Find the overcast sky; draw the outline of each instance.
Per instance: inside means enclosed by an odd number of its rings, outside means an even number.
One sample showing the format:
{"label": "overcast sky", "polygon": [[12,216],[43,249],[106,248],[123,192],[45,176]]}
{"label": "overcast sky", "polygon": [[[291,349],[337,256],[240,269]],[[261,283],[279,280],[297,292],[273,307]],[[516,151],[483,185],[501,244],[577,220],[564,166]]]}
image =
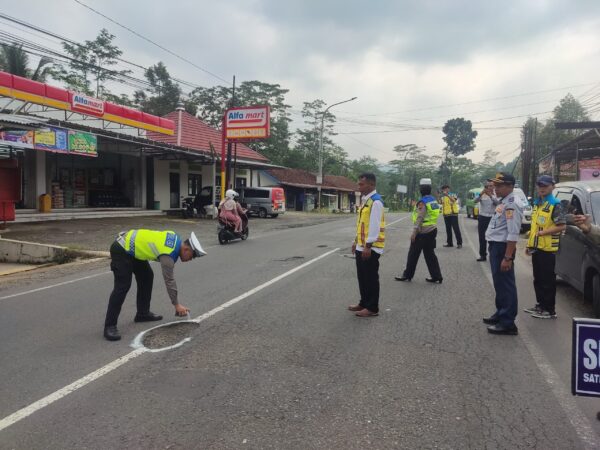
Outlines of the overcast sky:
{"label": "overcast sky", "polygon": [[[570,92],[591,108],[600,102],[594,95],[600,94],[600,0],[507,0],[501,1],[421,0],[321,1],[307,0],[235,0],[227,1],[79,0],[98,11],[225,80],[257,80],[278,84],[290,90],[287,99],[293,110],[294,128],[303,124],[298,118],[303,102],[321,98],[329,105],[355,96],[359,99],[332,109],[338,118],[336,142],[346,149],[352,159],[367,154],[385,163],[394,157],[393,147],[404,143],[425,146],[430,154],[440,153],[444,145],[440,129],[449,118],[463,117],[472,121],[479,132],[476,150],[467,155],[478,162],[488,148],[500,152],[500,160],[507,162],[518,154],[520,127],[528,114],[545,121],[560,99]],[[103,26],[116,36],[115,43],[124,51],[123,58],[148,66],[162,60],[174,76],[206,87],[225,82],[181,60],[71,0],[24,0],[2,3],[0,11],[77,41],[92,40]],[[57,42],[19,31],[0,19],[0,28],[55,48]],[[127,91],[126,87],[110,86],[114,92]]]}

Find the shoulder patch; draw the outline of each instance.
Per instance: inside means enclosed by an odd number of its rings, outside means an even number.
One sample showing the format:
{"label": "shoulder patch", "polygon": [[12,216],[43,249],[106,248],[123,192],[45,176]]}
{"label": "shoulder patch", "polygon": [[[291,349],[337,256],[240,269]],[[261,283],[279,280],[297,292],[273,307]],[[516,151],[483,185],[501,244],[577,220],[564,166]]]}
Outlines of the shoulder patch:
{"label": "shoulder patch", "polygon": [[514,210],[512,209],[507,209],[506,212],[506,218],[507,220],[512,219],[514,214]]}
{"label": "shoulder patch", "polygon": [[513,203],[515,199],[514,196],[510,196],[508,199],[509,204],[510,203]]}

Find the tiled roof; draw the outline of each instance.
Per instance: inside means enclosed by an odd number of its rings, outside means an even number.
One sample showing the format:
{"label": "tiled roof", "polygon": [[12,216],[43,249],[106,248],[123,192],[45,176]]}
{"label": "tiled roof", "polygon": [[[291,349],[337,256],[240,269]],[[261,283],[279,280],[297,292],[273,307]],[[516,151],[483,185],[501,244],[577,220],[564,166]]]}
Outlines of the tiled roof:
{"label": "tiled roof", "polygon": [[[266,172],[280,182],[280,184],[284,185],[309,188],[317,188],[316,175],[310,172],[301,169],[283,168],[279,168],[275,169],[271,169]],[[357,184],[351,180],[342,176],[324,175],[324,178],[322,188],[325,189],[352,192],[357,191]]]}
{"label": "tiled roof", "polygon": [[[206,124],[196,117],[184,111],[181,112],[181,124],[179,122],[179,111],[174,111],[163,117],[175,121],[175,133],[171,136],[149,131],[147,133],[148,139],[167,143],[177,145],[177,138],[180,125],[181,125],[181,139],[180,146],[192,149],[204,154],[210,154],[210,142],[214,147],[219,158],[221,154],[222,142],[222,135],[220,131]],[[243,144],[237,143],[237,154],[238,158],[258,161],[263,162],[268,162],[268,158]]]}

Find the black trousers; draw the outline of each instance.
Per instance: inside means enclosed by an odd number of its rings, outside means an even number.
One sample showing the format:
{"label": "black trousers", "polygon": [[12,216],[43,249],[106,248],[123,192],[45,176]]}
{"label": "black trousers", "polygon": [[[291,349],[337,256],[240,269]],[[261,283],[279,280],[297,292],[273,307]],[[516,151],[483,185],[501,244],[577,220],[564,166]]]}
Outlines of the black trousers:
{"label": "black trousers", "polygon": [[374,251],[371,251],[371,256],[366,260],[362,260],[362,251],[356,251],[355,256],[358,282],[361,299],[359,305],[377,314],[379,310],[379,301],[380,287],[378,269],[379,271],[379,259],[380,255]]}
{"label": "black trousers", "polygon": [[452,230],[454,230],[454,234],[456,235],[457,245],[462,245],[462,236],[459,227],[458,219],[458,215],[450,215],[448,216],[444,216],[445,225],[446,227],[447,241],[447,245],[453,246]]}
{"label": "black trousers", "polygon": [[485,236],[487,228],[492,217],[487,217],[479,215],[478,218],[478,225],[479,247],[479,251],[480,257],[485,258],[487,257],[487,244]]}
{"label": "black trousers", "polygon": [[402,276],[412,279],[414,276],[416,268],[421,252],[423,252],[424,256],[431,278],[436,279],[442,279],[442,276],[438,260],[435,254],[437,230],[436,229],[429,233],[417,234],[414,242],[411,242],[407,259],[406,267]]}
{"label": "black trousers", "polygon": [[542,309],[551,313],[555,313],[556,284],[555,263],[555,253],[536,250],[532,255],[533,274],[534,282],[534,288],[537,302]]}
{"label": "black trousers", "polygon": [[121,309],[132,283],[132,275],[135,275],[137,286],[137,314],[144,314],[149,312],[150,306],[153,283],[153,272],[148,261],[137,260],[126,252],[115,240],[110,249],[111,259],[111,269],[114,275],[114,287],[109,299],[108,307],[105,322],[105,326],[116,326]]}

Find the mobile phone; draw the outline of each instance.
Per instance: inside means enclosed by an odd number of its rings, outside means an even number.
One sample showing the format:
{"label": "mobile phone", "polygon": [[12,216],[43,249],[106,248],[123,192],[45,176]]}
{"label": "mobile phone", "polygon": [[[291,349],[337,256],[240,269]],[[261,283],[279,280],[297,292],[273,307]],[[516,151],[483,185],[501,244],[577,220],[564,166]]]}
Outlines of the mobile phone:
{"label": "mobile phone", "polygon": [[574,218],[574,214],[566,214],[565,216],[567,226],[568,225],[575,225]]}

